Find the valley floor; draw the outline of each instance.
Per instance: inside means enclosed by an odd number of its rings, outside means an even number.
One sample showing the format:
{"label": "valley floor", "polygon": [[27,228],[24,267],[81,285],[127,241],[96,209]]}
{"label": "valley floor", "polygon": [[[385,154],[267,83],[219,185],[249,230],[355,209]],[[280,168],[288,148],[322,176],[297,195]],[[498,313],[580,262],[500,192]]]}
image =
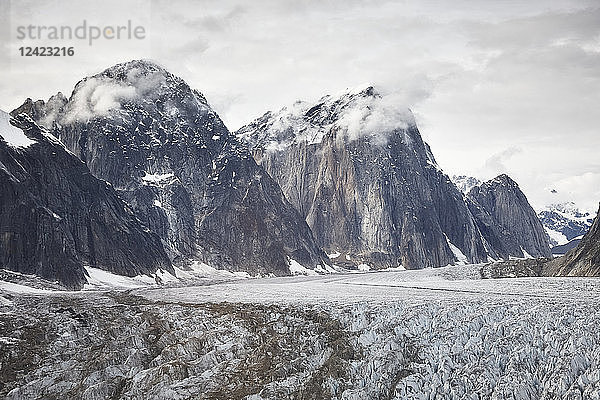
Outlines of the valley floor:
{"label": "valley floor", "polygon": [[482,267],[472,265],[415,271],[396,271],[301,277],[235,280],[190,287],[155,287],[81,292],[21,291],[18,285],[0,282],[0,395],[9,399],[62,398],[103,399],[483,399],[600,399],[600,280],[591,278],[528,278],[482,279]]}

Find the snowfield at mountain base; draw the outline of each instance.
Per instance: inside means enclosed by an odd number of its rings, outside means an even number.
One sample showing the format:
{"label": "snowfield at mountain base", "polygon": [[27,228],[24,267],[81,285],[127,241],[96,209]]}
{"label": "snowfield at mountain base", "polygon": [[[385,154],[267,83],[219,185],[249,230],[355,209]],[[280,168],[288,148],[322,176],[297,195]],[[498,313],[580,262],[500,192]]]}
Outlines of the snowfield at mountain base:
{"label": "snowfield at mountain base", "polygon": [[592,278],[533,278],[481,279],[483,265],[467,265],[415,271],[395,271],[219,281],[191,287],[147,287],[79,292],[19,292],[3,286],[0,290],[0,372],[3,379],[0,394],[10,399],[51,398],[68,394],[70,398],[179,399],[231,398],[236,399],[382,399],[600,399],[600,280]]}

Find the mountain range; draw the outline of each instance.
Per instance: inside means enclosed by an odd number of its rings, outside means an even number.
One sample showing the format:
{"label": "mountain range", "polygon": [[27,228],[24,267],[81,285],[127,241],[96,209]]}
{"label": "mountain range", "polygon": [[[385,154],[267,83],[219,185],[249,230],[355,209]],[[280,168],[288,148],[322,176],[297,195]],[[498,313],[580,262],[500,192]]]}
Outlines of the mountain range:
{"label": "mountain range", "polygon": [[84,79],[78,83],[69,99],[58,94],[45,103],[28,101],[12,114],[29,113],[34,120],[47,129],[86,164],[93,175],[110,183],[150,230],[158,234],[171,260],[177,264],[199,260],[215,267],[258,274],[288,275],[291,259],[310,269],[328,266],[328,259],[315,243],[307,226],[270,177],[260,168],[231,134],[203,96],[181,80],[155,64],[143,61],[135,61],[111,67],[99,74]]}
{"label": "mountain range", "polygon": [[550,254],[547,240],[533,210],[516,184],[505,175],[484,185],[486,196],[465,198],[438,165],[429,146],[423,141],[410,110],[396,108],[372,87],[335,96],[325,96],[315,103],[297,102],[276,112],[269,112],[236,132],[237,137],[246,142],[257,161],[281,186],[286,196],[308,222],[318,243],[329,253],[358,264],[374,264],[380,267],[422,268],[459,263],[473,263],[511,257],[546,256]]}
{"label": "mountain range", "polygon": [[[85,284],[86,265],[125,275],[150,274],[162,270],[173,273],[175,267],[184,269],[196,260],[218,268],[264,275],[334,271],[336,267],[377,269],[393,267],[412,269],[522,257],[550,256],[548,236],[518,185],[505,174],[485,183],[475,183],[465,196],[439,167],[429,146],[423,141],[410,109],[392,104],[372,86],[322,98],[317,103],[298,102],[279,111],[266,114],[231,134],[204,96],[161,67],[149,61],[133,61],[114,66],[78,82],[69,98],[59,93],[46,101],[27,99],[0,128],[0,168],[3,184],[0,193],[0,258],[3,268],[41,275],[77,288]],[[7,139],[17,128],[25,145]]]}
{"label": "mountain range", "polygon": [[551,204],[540,211],[538,215],[550,238],[553,254],[563,254],[577,246],[584,235],[588,232],[592,225],[593,221],[593,215],[589,212],[582,211],[572,202]]}
{"label": "mountain range", "polygon": [[570,250],[562,257],[556,258],[547,264],[545,270],[545,274],[551,276],[559,275],[560,276],[600,276],[600,210],[599,210],[589,230],[583,237],[576,247]]}

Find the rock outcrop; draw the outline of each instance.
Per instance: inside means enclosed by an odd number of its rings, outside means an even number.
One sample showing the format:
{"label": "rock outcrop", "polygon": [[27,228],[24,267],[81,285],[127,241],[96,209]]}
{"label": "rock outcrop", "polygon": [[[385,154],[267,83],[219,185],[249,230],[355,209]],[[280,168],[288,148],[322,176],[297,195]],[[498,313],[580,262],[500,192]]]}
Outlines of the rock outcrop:
{"label": "rock outcrop", "polygon": [[370,87],[364,90],[346,93],[339,97],[326,96],[315,104],[299,102],[276,113],[269,112],[238,131],[237,136],[248,144],[255,158],[280,185],[288,199],[308,222],[318,243],[329,253],[340,254],[333,262],[340,263],[369,264],[379,268],[403,266],[412,269],[440,266],[462,262],[478,262],[487,260],[486,248],[472,216],[460,192],[438,166],[429,147],[422,139],[410,110],[388,106],[385,99]]}
{"label": "rock outcrop", "polygon": [[567,253],[569,251],[575,248],[580,244],[582,237],[578,237],[573,239],[566,243],[562,245],[558,245],[551,248],[551,251],[553,255],[563,255]]}
{"label": "rock outcrop", "polygon": [[[158,236],[148,230],[135,216],[132,210],[117,194],[111,185],[93,176],[85,165],[59,142],[39,127],[26,114],[19,114],[11,122],[16,126],[0,126],[0,133],[4,139],[0,141],[0,268],[36,275],[62,284],[70,288],[81,288],[86,282],[85,265],[128,276],[153,273],[159,268],[175,273]],[[11,145],[8,131],[18,128],[31,141],[26,145]],[[8,122],[8,115],[3,113],[2,118]]]}
{"label": "rock outcrop", "polygon": [[545,271],[545,275],[556,276],[600,276],[600,210],[589,231],[583,238],[577,247],[571,250],[561,257],[555,259],[546,265]]}
{"label": "rock outcrop", "polygon": [[68,100],[57,94],[49,104],[27,101],[20,109],[28,110],[88,166],[93,175],[109,182],[149,228],[160,236],[171,260],[183,263],[190,259],[200,260],[215,267],[252,273],[283,275],[288,274],[291,259],[308,268],[325,267],[329,260],[316,244],[305,221],[287,201],[276,182],[258,166],[246,150],[227,129],[201,93],[190,88],[184,81],[151,62],[133,61],[117,65],[79,82]]}
{"label": "rock outcrop", "polygon": [[471,189],[467,195],[467,202],[472,213],[475,217],[479,228],[483,236],[494,252],[493,258],[524,257],[550,257],[551,255],[548,236],[536,214],[524,194],[513,180],[504,173],[495,178]]}

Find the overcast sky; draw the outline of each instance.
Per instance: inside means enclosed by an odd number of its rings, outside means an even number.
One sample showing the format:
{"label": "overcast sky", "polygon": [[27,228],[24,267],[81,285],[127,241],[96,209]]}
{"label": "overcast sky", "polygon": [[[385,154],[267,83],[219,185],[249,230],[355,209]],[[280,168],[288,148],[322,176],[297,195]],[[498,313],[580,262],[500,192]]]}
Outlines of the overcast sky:
{"label": "overcast sky", "polygon": [[[596,209],[600,200],[600,6],[598,0],[554,1],[370,1],[328,0],[306,1],[197,1],[155,0],[64,1],[0,0],[0,26],[3,30],[0,91],[0,109],[11,110],[27,97],[46,98],[59,90],[69,95],[76,81],[118,62],[139,58],[153,59],[202,92],[232,130],[271,109],[277,109],[298,99],[315,100],[325,94],[341,92],[344,88],[372,84],[399,93],[415,114],[421,131],[441,166],[448,174],[467,174],[487,179],[505,171],[520,184],[536,208],[553,201],[573,200],[585,208]],[[90,47],[85,41],[54,40],[54,46],[74,46],[76,53],[73,57],[20,57],[18,47],[47,42],[16,40],[17,27],[24,24],[81,26],[82,20],[101,26],[127,24],[127,20],[144,27],[148,36],[143,40],[100,40]]]}

